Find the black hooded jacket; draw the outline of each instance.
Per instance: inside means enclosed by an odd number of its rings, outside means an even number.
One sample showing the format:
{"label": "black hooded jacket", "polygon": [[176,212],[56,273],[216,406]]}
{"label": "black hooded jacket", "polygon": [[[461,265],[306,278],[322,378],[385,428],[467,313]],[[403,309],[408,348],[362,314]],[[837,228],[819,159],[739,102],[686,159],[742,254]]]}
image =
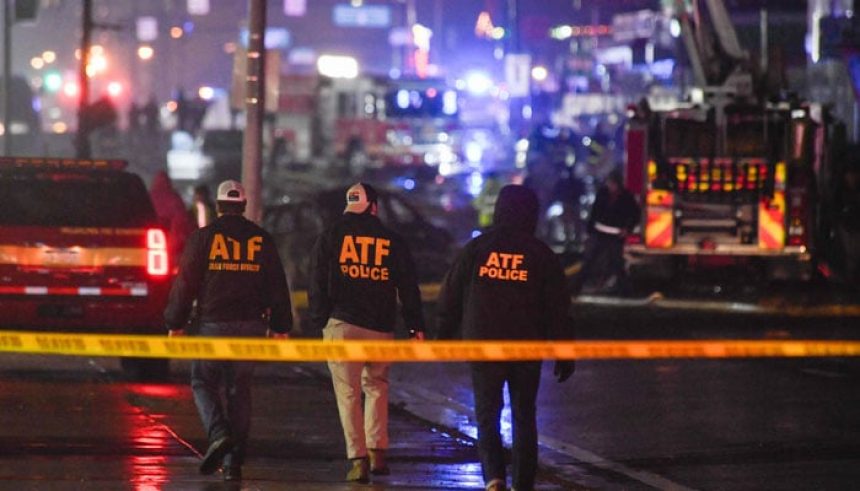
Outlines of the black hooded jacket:
{"label": "black hooded jacket", "polygon": [[534,236],[538,215],[538,202],[534,192],[523,186],[510,185],[503,188],[496,203],[493,226],[485,233],[469,242],[455,261],[444,282],[438,306],[438,339],[519,340],[567,339],[572,337],[568,313],[570,302],[563,270],[554,253],[542,242]]}

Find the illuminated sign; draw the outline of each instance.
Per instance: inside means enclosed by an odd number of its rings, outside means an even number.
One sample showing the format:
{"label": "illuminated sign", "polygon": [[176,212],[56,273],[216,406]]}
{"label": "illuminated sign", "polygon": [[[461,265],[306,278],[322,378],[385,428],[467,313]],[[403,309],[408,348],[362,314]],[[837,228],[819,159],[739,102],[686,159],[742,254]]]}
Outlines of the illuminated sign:
{"label": "illuminated sign", "polygon": [[508,54],[505,58],[505,79],[508,85],[508,91],[511,97],[522,97],[527,96],[530,92],[530,83],[531,57],[527,54]]}
{"label": "illuminated sign", "polygon": [[366,5],[358,7],[354,7],[348,4],[337,4],[333,10],[333,22],[336,26],[343,27],[353,27],[384,28],[391,26],[391,10],[389,6],[383,5]]}
{"label": "illuminated sign", "polygon": [[205,15],[209,13],[210,7],[209,0],[187,0],[187,8],[188,14],[193,15]]}
{"label": "illuminated sign", "polygon": [[283,9],[286,16],[300,17],[306,14],[307,5],[307,0],[284,0]]}
{"label": "illuminated sign", "polygon": [[151,42],[158,38],[158,21],[155,17],[149,16],[139,17],[136,22],[136,35],[138,40],[142,42]]}
{"label": "illuminated sign", "polygon": [[411,45],[413,43],[412,38],[412,33],[405,27],[395,27],[390,30],[388,38],[389,44],[394,47]]}
{"label": "illuminated sign", "polygon": [[657,25],[659,13],[648,10],[642,10],[636,12],[614,15],[612,21],[612,28],[613,40],[621,42],[628,42],[637,39],[648,39],[653,36]]}
{"label": "illuminated sign", "polygon": [[[285,28],[279,28],[266,28],[264,41],[266,49],[285,49],[291,44],[291,36],[289,31]],[[247,47],[249,40],[249,32],[247,28],[243,28],[240,32],[240,39],[241,45]]]}

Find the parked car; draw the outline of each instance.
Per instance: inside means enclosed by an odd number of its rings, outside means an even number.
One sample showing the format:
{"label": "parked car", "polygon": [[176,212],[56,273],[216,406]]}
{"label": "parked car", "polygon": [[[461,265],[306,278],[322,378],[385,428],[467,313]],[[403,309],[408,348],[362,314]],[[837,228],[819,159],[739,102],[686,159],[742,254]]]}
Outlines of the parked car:
{"label": "parked car", "polygon": [[[286,202],[267,207],[264,211],[263,225],[273,236],[277,243],[292,289],[303,289],[308,286],[310,255],[313,246],[322,231],[342,214],[345,204],[346,186],[320,191],[293,194]],[[446,230],[431,223],[421,215],[413,205],[401,196],[384,190],[379,190],[379,217],[381,221],[403,236],[409,245],[416,264],[419,281],[428,282],[441,280],[454,257],[456,245],[452,235]]]}

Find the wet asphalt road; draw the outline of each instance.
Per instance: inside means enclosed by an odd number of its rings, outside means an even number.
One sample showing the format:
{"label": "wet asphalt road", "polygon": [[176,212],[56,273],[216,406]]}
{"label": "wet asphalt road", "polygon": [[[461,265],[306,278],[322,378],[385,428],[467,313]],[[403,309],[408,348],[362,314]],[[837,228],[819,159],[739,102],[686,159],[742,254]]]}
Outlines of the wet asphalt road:
{"label": "wet asphalt road", "polygon": [[[578,361],[576,375],[565,384],[556,384],[546,363],[539,399],[539,429],[543,446],[542,462],[557,474],[589,489],[747,489],[751,490],[854,489],[860,473],[860,360],[852,358],[804,358],[796,359],[653,360]],[[834,314],[802,316],[797,309],[786,315],[719,312],[712,308],[683,310],[652,307],[607,308],[579,302],[574,311],[581,339],[860,339],[860,318]],[[459,365],[437,366],[442,373],[422,380],[422,390],[448,391],[450,398],[465,407],[472,406],[467,374]],[[426,368],[416,365],[399,365],[396,371],[402,385],[421,376]],[[459,424],[469,430],[467,422]]]}
{"label": "wet asphalt road", "polygon": [[[346,467],[337,411],[328,381],[318,375],[321,366],[272,364],[259,367],[255,387],[254,427],[243,484],[223,483],[219,474],[204,477],[197,472],[206,441],[190,396],[187,362],[178,362],[173,368],[173,380],[167,384],[125,383],[114,360],[12,355],[2,358],[0,453],[0,489],[84,490],[221,490],[235,490],[464,489],[480,487],[479,469],[474,463],[474,446],[396,409],[389,428],[397,438],[390,449],[392,475],[365,487],[343,483]],[[541,489],[553,490],[564,489],[553,485]]]}
{"label": "wet asphalt road", "polygon": [[[560,385],[551,378],[551,363],[545,364],[539,400],[539,426],[543,475],[540,489],[701,489],[838,490],[855,488],[860,472],[860,360],[840,358],[581,361],[572,380]],[[219,479],[197,475],[198,454],[205,441],[187,387],[187,364],[175,364],[170,385],[131,384],[122,380],[115,360],[4,354],[0,359],[0,408],[0,489],[225,489]],[[336,411],[322,365],[267,366],[257,380],[253,452],[242,489],[354,489],[340,482],[344,470]],[[472,440],[471,393],[464,364],[401,364],[393,369],[392,401],[401,415],[394,429],[394,465],[400,476],[363,489],[481,489],[480,477]],[[649,306],[618,306],[581,302],[573,310],[582,339],[858,339],[858,318],[841,315],[743,314],[703,309],[682,310]]]}

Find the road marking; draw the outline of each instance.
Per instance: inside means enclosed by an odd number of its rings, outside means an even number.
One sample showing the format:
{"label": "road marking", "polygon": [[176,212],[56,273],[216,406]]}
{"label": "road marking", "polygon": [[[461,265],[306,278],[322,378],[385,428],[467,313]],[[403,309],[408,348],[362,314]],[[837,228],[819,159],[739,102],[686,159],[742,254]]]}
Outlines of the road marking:
{"label": "road marking", "polygon": [[539,443],[557,452],[595,467],[628,477],[657,489],[675,491],[693,491],[693,488],[686,487],[660,475],[651,472],[634,469],[613,461],[570,443],[554,438],[539,434]]}
{"label": "road marking", "polygon": [[[392,385],[390,397],[392,403],[401,406],[407,411],[433,424],[456,430],[474,439],[477,437],[473,417],[473,409],[467,405],[453,399],[448,396],[419,386],[397,383]],[[539,444],[546,448],[589,465],[620,475],[658,489],[674,491],[693,491],[693,489],[679,484],[657,474],[628,467],[570,443],[542,434],[538,434]],[[565,474],[560,465],[550,463],[545,459],[541,459],[543,466],[558,474]],[[577,477],[565,475],[566,479],[574,479]]]}
{"label": "road marking", "polygon": [[811,375],[832,379],[837,378],[844,378],[848,376],[846,374],[827,370],[819,369],[802,369],[801,372]]}
{"label": "road marking", "polygon": [[853,317],[860,316],[860,305],[847,305],[837,304],[808,306],[777,303],[752,303],[728,301],[717,301],[687,300],[666,298],[657,291],[647,297],[637,298],[631,298],[597,295],[581,295],[573,298],[574,303],[587,305],[621,307],[651,307],[667,309],[715,312],[741,313],[767,315],[777,315],[793,317]]}

